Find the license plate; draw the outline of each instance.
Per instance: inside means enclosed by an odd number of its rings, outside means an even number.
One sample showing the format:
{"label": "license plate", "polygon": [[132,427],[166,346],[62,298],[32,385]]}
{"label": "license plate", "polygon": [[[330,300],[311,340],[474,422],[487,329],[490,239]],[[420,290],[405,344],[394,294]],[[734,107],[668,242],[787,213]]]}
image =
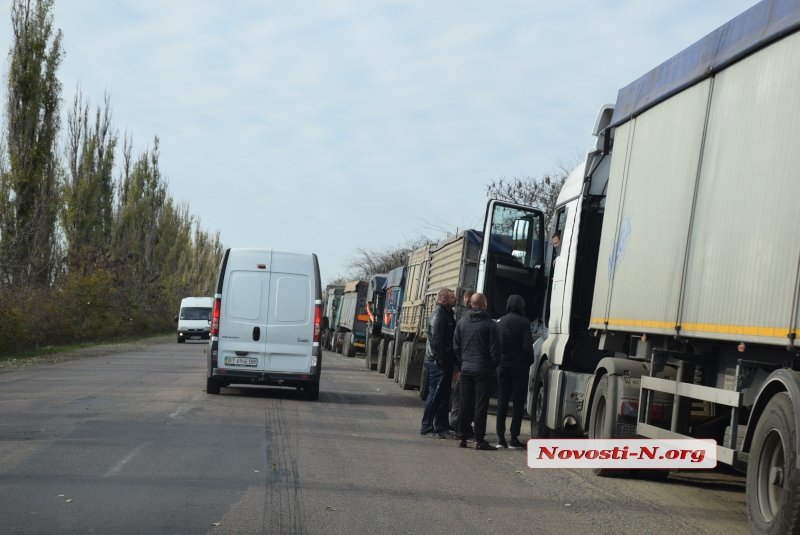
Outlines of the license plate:
{"label": "license plate", "polygon": [[194,340],[199,340],[200,338],[200,336],[192,336],[191,339]]}
{"label": "license plate", "polygon": [[250,366],[254,367],[257,366],[258,360],[257,358],[235,357],[226,357],[224,361],[224,365],[235,366]]}
{"label": "license plate", "polygon": [[621,438],[625,437],[629,437],[634,438],[637,436],[637,426],[630,424],[623,424],[619,423],[621,424],[617,424],[617,437]]}

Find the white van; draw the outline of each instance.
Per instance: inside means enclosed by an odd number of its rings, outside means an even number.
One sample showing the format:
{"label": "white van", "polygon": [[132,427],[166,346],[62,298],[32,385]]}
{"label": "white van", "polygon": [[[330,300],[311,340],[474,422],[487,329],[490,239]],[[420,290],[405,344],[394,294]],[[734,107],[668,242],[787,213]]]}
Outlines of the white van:
{"label": "white van", "polygon": [[250,384],[295,387],[304,391],[307,399],[318,400],[322,351],[319,343],[322,311],[320,272],[316,255],[265,249],[228,249],[224,254],[217,282],[213,308],[207,372],[207,394],[218,394],[221,387],[233,384]]}
{"label": "white van", "polygon": [[214,299],[211,297],[187,297],[182,300],[179,315],[174,318],[178,324],[177,333],[177,343],[184,343],[187,339],[191,340],[210,339],[211,319]]}

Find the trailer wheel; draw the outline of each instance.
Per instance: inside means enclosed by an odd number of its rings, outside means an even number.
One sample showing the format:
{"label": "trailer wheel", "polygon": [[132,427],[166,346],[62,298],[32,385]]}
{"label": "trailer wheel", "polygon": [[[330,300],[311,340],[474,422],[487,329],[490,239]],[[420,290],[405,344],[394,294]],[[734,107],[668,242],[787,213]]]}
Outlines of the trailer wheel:
{"label": "trailer wheel", "polygon": [[356,348],[354,344],[355,338],[355,334],[351,333],[346,334],[347,348],[343,354],[348,357],[352,358],[355,357],[356,352]]}
{"label": "trailer wheel", "polygon": [[385,357],[386,353],[386,346],[387,342],[386,339],[381,339],[378,348],[378,356],[376,369],[379,374],[384,374],[385,372],[386,361]]}
{"label": "trailer wheel", "polygon": [[420,381],[420,389],[419,391],[421,400],[426,401],[428,396],[429,386],[428,388],[429,378],[429,371],[427,365],[423,363]]}
{"label": "trailer wheel", "polygon": [[391,340],[387,345],[386,355],[385,360],[386,360],[385,377],[389,379],[393,379],[395,374],[394,351],[395,342]]}
{"label": "trailer wheel", "polygon": [[780,392],[773,397],[766,406],[756,426],[754,433],[747,470],[746,490],[747,514],[752,532],[765,534],[796,533],[800,530],[800,480],[795,461],[797,457],[796,444],[796,430],[794,424],[794,409],[789,395],[785,392]]}
{"label": "trailer wheel", "polygon": [[[336,353],[342,354],[343,352],[343,338],[346,333],[338,332],[335,337],[333,342],[335,346],[334,350],[335,350]],[[342,341],[342,344],[340,345],[339,341]]]}
{"label": "trailer wheel", "polygon": [[371,360],[373,349],[373,338],[368,335],[366,340],[365,347],[365,367],[368,371],[372,369],[372,364]]}
{"label": "trailer wheel", "polygon": [[546,360],[540,368],[535,380],[532,397],[533,405],[530,409],[531,427],[531,438],[550,438],[550,431],[546,425],[547,398],[549,383],[548,376],[549,364]]}
{"label": "trailer wheel", "polygon": [[[590,415],[589,428],[589,439],[605,439],[614,438],[614,422],[615,406],[608,401],[609,375],[604,375],[600,380],[594,394]],[[623,469],[593,469],[594,474],[601,477],[626,477],[630,475],[631,470]]]}
{"label": "trailer wheel", "polygon": [[399,383],[402,390],[409,390],[414,387],[408,383],[408,375],[412,360],[413,343],[404,342],[401,350],[400,371],[400,379]]}

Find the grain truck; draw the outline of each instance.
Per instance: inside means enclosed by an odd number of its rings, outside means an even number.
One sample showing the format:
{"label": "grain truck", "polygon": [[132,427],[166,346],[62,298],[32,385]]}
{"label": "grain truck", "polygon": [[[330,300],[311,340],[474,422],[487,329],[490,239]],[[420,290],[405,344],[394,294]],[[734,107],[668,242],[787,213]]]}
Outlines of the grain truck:
{"label": "grain truck", "polygon": [[321,344],[323,348],[333,349],[331,342],[336,325],[336,321],[337,313],[343,292],[345,286],[337,285],[327,285],[324,293],[325,299],[323,313],[322,323]]}
{"label": "grain truck", "polygon": [[373,364],[377,367],[377,360],[373,355],[377,350],[378,345],[382,337],[382,327],[383,313],[386,295],[385,285],[387,274],[378,274],[372,276],[369,281],[366,300],[366,312],[368,317],[365,338],[365,367],[369,370],[373,370]]}
{"label": "grain truck", "polygon": [[[800,184],[795,155],[800,142],[800,3],[765,0],[620,90],[615,105],[601,108],[592,133],[597,141],[584,162],[568,178],[561,191],[550,231],[562,234],[559,257],[543,263],[550,276],[546,307],[547,336],[536,341],[529,393],[532,437],[547,437],[552,431],[578,433],[589,437],[710,438],[717,440],[717,460],[747,473],[747,515],[753,533],[797,533],[800,517],[800,345],[796,337],[800,329]],[[601,476],[627,476],[631,472],[595,470]]]}
{"label": "grain truck", "polygon": [[367,294],[369,283],[365,281],[357,280],[346,283],[340,307],[337,331],[337,344],[341,343],[341,354],[353,358],[359,349],[363,350],[365,346],[366,331],[368,318],[366,308]]}

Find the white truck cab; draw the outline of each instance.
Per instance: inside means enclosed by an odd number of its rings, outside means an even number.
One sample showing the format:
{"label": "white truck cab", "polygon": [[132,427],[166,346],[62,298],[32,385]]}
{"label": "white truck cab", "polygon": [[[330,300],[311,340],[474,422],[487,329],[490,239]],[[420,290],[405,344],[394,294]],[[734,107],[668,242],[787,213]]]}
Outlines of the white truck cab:
{"label": "white truck cab", "polygon": [[212,315],[211,338],[208,354],[207,393],[218,394],[221,387],[237,383],[277,386],[291,386],[303,391],[308,399],[318,399],[322,352],[320,344],[322,309],[322,294],[317,255],[266,249],[228,249],[224,254],[217,283]]}
{"label": "white truck cab", "polygon": [[212,309],[213,307],[213,297],[187,297],[182,300],[179,315],[175,317],[175,322],[178,323],[177,332],[177,343],[183,343],[187,340],[194,340],[209,339],[210,335]]}

